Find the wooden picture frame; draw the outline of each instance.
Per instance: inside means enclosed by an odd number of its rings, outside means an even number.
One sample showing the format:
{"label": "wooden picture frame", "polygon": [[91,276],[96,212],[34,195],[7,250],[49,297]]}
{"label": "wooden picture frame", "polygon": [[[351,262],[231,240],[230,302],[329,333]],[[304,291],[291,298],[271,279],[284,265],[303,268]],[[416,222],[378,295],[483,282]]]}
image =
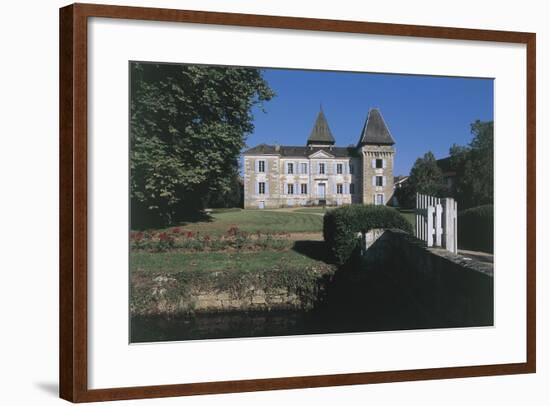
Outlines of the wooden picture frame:
{"label": "wooden picture frame", "polygon": [[[83,4],[74,4],[60,9],[60,261],[60,397],[73,402],[100,401],[285,389],[436,379],[531,373],[536,371],[536,277],[535,273],[536,243],[536,156],[535,151],[536,103],[535,85],[536,37],[534,33],[513,32],[331,20],[162,9]],[[526,266],[527,294],[526,362],[521,363],[407,370],[242,380],[237,381],[202,382],[168,385],[97,389],[88,389],[88,306],[87,233],[88,191],[87,111],[88,101],[87,73],[88,55],[88,21],[90,17],[223,25],[245,27],[274,28],[408,37],[513,43],[526,45],[527,97],[525,101],[527,118],[527,214],[527,261]]]}

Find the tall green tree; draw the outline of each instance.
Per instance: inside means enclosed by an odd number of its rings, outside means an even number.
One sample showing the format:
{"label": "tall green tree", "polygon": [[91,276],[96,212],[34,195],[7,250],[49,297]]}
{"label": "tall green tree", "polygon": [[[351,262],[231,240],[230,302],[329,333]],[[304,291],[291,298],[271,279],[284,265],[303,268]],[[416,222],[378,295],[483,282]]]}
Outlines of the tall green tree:
{"label": "tall green tree", "polygon": [[450,150],[451,161],[451,165],[456,173],[456,180],[453,187],[453,193],[459,204],[462,209],[493,203],[493,177],[494,173],[493,166],[493,143],[494,139],[493,134],[493,121],[483,122],[478,120],[471,124],[471,131],[473,138],[468,146],[461,146],[453,145]]}
{"label": "tall green tree", "polygon": [[396,190],[396,196],[399,202],[402,207],[415,207],[415,201],[416,193],[420,193],[435,196],[445,196],[448,192],[444,183],[442,171],[437,164],[437,160],[432,152],[428,151],[424,156],[417,159],[412,168],[409,177],[402,187]]}
{"label": "tall green tree", "polygon": [[211,194],[230,190],[235,181],[234,176],[238,167],[238,157],[245,144],[246,136],[253,131],[252,107],[271,99],[274,95],[259,69],[147,63],[131,63],[130,68],[131,77],[130,118],[130,192],[132,208],[132,226],[142,222],[160,221],[168,223],[198,210],[203,206],[205,197]]}

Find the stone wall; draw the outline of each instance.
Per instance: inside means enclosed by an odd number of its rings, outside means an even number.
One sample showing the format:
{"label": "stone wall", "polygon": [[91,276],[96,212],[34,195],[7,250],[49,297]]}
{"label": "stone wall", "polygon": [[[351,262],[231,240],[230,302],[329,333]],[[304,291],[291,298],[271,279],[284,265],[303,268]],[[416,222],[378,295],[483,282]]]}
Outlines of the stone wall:
{"label": "stone wall", "polygon": [[222,312],[234,313],[288,311],[305,312],[314,309],[319,319],[319,328],[337,331],[362,331],[481,326],[493,325],[493,265],[470,260],[442,249],[428,248],[418,239],[399,230],[373,230],[364,239],[365,250],[360,262],[350,263],[326,273],[317,273],[305,279],[301,278],[289,284],[285,277],[276,283],[268,283],[261,277],[245,281],[239,281],[238,285],[194,282],[173,274],[149,275],[133,275],[130,311],[132,316],[208,314]]}
{"label": "stone wall", "polygon": [[130,311],[133,316],[168,315],[177,315],[193,313],[210,313],[232,311],[271,311],[294,310],[307,310],[313,308],[318,300],[322,297],[322,293],[330,279],[320,274],[316,280],[305,282],[307,285],[290,288],[257,286],[252,283],[232,289],[219,289],[211,286],[197,287],[191,282],[181,280],[169,274],[152,277],[138,278],[132,282],[135,290],[139,284],[139,291],[132,292]]}
{"label": "stone wall", "polygon": [[417,304],[440,320],[442,325],[493,325],[494,301],[493,270],[492,264],[475,261],[439,248],[427,248],[423,242],[399,230],[387,230],[368,239],[371,243],[363,256],[366,269],[383,266],[383,272],[390,272],[393,280],[405,288]]}

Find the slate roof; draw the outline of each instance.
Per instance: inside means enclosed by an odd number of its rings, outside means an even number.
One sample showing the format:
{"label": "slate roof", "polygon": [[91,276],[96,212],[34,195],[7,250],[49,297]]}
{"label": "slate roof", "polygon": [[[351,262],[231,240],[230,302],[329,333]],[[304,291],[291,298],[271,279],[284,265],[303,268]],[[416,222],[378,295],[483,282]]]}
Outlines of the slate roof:
{"label": "slate roof", "polygon": [[395,142],[391,135],[387,126],[379,110],[374,108],[369,111],[369,112],[360,137],[359,146],[368,144],[385,145],[393,145]]}
{"label": "slate roof", "polygon": [[324,144],[328,144],[332,145],[336,142],[329,128],[328,123],[324,114],[321,109],[318,114],[313,128],[307,141],[307,145],[319,143]]}
{"label": "slate roof", "polygon": [[353,157],[358,156],[357,151],[355,147],[336,147],[332,146],[322,147],[292,146],[280,146],[261,144],[249,149],[244,152],[243,155],[279,155],[283,157],[307,157],[319,151],[323,151],[338,158],[345,157]]}

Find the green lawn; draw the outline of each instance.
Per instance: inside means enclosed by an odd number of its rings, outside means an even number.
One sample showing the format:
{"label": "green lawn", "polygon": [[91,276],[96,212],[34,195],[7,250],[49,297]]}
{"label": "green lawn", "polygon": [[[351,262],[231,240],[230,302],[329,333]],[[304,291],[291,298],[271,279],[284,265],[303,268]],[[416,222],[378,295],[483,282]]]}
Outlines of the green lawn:
{"label": "green lawn", "polygon": [[322,217],[317,214],[287,211],[253,210],[242,210],[215,211],[211,214],[209,220],[181,224],[179,227],[187,231],[200,232],[203,234],[218,235],[226,233],[228,229],[235,226],[244,231],[249,232],[291,233],[308,232],[322,232]]}
{"label": "green lawn", "polygon": [[141,252],[132,252],[130,256],[130,268],[131,272],[171,273],[186,271],[193,272],[205,272],[228,271],[252,272],[277,268],[303,268],[313,266],[320,266],[324,263],[313,259],[292,250],[282,252],[272,251],[236,252],[232,253],[226,252],[194,252],[190,253],[174,252],[157,253]]}
{"label": "green lawn", "polygon": [[401,214],[406,218],[413,227],[413,229],[416,225],[415,214],[414,209],[398,209]]}
{"label": "green lawn", "polygon": [[295,213],[310,213],[325,214],[328,210],[329,212],[330,208],[316,207],[313,207],[309,208],[302,208],[294,210]]}

